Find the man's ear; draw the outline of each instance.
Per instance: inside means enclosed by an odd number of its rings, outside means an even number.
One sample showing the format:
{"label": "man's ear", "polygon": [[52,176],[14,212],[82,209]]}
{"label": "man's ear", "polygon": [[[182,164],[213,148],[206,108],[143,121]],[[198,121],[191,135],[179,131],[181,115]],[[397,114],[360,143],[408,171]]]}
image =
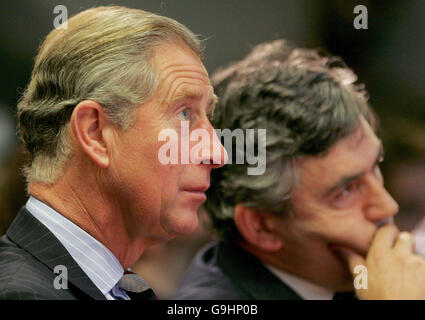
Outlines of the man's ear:
{"label": "man's ear", "polygon": [[74,109],[71,118],[71,124],[74,135],[77,142],[88,157],[98,166],[102,168],[107,168],[110,163],[109,153],[107,148],[108,144],[105,140],[105,135],[103,131],[108,130],[109,121],[107,120],[102,106],[95,101],[89,100],[84,100],[77,105]]}
{"label": "man's ear", "polygon": [[269,227],[268,218],[269,213],[263,213],[249,207],[247,207],[242,204],[238,204],[235,208],[234,219],[236,225],[239,231],[246,241],[252,245],[265,251],[274,252],[282,248],[283,243],[281,239],[274,229]]}

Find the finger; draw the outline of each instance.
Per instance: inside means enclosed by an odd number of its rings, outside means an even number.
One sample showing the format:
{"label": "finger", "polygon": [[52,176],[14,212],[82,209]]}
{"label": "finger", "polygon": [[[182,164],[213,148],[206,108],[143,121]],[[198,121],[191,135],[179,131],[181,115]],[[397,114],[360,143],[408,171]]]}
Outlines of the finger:
{"label": "finger", "polygon": [[371,244],[368,256],[369,255],[379,255],[379,253],[384,252],[390,250],[393,246],[397,236],[399,232],[398,228],[393,224],[387,224],[378,229],[377,230]]}
{"label": "finger", "polygon": [[342,247],[334,247],[334,249],[338,254],[347,264],[351,274],[352,274],[353,278],[355,277],[354,269],[359,265],[366,265],[365,259],[363,257],[352,250],[348,248]]}
{"label": "finger", "polygon": [[415,247],[415,242],[414,238],[412,234],[408,232],[401,232],[398,236],[398,237],[395,243],[394,248],[395,250],[405,252],[413,252]]}

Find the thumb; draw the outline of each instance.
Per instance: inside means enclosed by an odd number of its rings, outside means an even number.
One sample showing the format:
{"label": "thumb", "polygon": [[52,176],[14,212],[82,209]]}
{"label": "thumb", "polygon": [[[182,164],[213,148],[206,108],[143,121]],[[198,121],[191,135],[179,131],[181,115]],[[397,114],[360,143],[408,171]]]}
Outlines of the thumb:
{"label": "thumb", "polygon": [[349,248],[336,246],[333,248],[338,255],[346,262],[351,273],[354,279],[355,275],[354,271],[356,266],[361,265],[366,265],[366,262],[364,258],[360,255]]}

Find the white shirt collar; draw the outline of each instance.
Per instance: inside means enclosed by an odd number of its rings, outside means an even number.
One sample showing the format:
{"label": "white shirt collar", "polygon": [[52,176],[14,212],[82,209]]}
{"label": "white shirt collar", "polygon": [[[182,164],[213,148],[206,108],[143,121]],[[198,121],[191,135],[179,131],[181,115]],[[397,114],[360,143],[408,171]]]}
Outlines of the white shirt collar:
{"label": "white shirt collar", "polygon": [[26,204],[26,209],[50,230],[62,244],[77,263],[101,292],[108,297],[108,292],[116,285],[123,275],[124,271],[120,263],[111,251],[100,242],[78,226],[44,203],[31,196]]}
{"label": "white shirt collar", "polygon": [[292,274],[288,273],[268,264],[264,263],[265,267],[273,273],[277,277],[283,282],[293,289],[293,290],[305,300],[333,300],[334,292],[328,289],[315,284],[311,282],[296,276]]}

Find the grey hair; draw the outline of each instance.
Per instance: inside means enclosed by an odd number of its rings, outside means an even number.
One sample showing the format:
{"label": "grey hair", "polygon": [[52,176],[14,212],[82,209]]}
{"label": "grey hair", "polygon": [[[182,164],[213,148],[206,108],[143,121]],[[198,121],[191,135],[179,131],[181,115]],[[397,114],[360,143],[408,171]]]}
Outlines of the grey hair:
{"label": "grey hair", "polygon": [[[239,234],[233,222],[234,209],[237,204],[242,204],[279,215],[289,214],[291,205],[291,193],[297,182],[296,161],[304,156],[319,156],[325,154],[337,141],[351,133],[357,128],[361,114],[374,127],[376,127],[375,117],[367,102],[367,97],[363,86],[355,84],[357,77],[340,58],[322,55],[317,50],[301,49],[284,40],[278,40],[256,46],[249,55],[242,60],[218,71],[211,77],[216,93],[220,98],[214,113],[213,124],[216,128],[242,129],[259,128],[266,128],[266,169],[263,175],[247,175],[247,161],[242,165],[232,162],[224,167],[213,170],[211,174],[211,186],[207,193],[207,199],[205,206],[211,217],[215,228],[221,236],[230,239],[239,239]],[[233,150],[237,150],[238,145],[233,143]],[[238,151],[244,154],[244,149]]]}
{"label": "grey hair", "polygon": [[123,130],[128,129],[134,121],[138,108],[157,88],[158,80],[152,65],[153,50],[158,46],[171,43],[180,43],[186,46],[202,59],[202,50],[200,42],[194,34],[183,25],[172,19],[140,10],[116,6],[91,8],[78,14],[69,19],[67,29],[55,29],[45,39],[36,58],[30,81],[18,105],[18,133],[29,155],[29,164],[23,169],[28,182],[35,181],[51,184],[62,174],[65,165],[72,155],[69,136],[70,127],[69,122],[74,107],[80,102],[87,99],[96,101],[102,105],[109,120]]}

